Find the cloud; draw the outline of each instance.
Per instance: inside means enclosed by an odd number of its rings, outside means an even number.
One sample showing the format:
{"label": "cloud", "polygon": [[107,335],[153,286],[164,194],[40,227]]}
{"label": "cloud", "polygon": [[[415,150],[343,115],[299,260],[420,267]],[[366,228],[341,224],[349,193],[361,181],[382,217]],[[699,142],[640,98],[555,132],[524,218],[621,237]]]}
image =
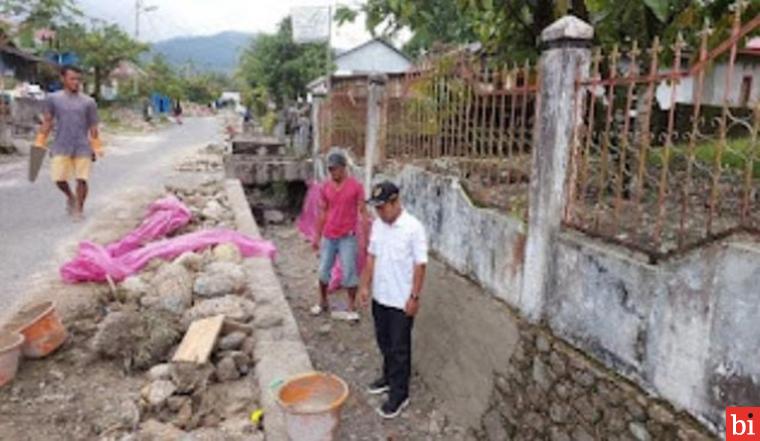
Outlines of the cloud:
{"label": "cloud", "polygon": [[[279,22],[288,15],[293,7],[307,5],[311,6],[334,4],[328,0],[147,0],[143,0],[143,5],[159,7],[155,11],[143,14],[140,25],[140,39],[147,41],[156,41],[178,36],[195,35],[207,35],[229,30],[248,32],[274,32]],[[132,34],[135,28],[134,0],[78,0],[86,15],[116,23]],[[339,48],[349,48],[362,43],[372,37],[364,28],[363,18],[359,18],[356,23],[346,25],[333,30],[333,46]]]}

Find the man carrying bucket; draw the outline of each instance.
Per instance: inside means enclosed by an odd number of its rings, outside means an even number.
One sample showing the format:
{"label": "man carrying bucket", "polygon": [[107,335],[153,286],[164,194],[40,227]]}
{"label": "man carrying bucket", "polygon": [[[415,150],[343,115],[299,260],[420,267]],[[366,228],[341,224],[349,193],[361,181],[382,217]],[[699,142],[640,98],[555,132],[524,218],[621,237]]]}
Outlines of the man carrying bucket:
{"label": "man carrying bucket", "polygon": [[364,203],[364,189],[358,181],[347,174],[347,159],[342,153],[336,152],[329,155],[327,161],[330,178],[322,186],[320,192],[319,214],[313,248],[320,253],[319,274],[319,302],[311,310],[312,315],[318,315],[329,310],[327,295],[332,270],[336,257],[340,257],[342,276],[341,285],[348,290],[348,311],[335,311],[332,317],[357,322],[359,318],[355,304],[359,277],[357,267],[358,248],[357,225],[366,226],[366,209]]}
{"label": "man carrying bucket", "polygon": [[[48,96],[42,126],[35,141],[35,147],[46,148],[48,138],[55,125],[55,139],[50,149],[52,157],[51,174],[52,179],[67,198],[67,212],[76,219],[82,218],[84,205],[88,192],[88,181],[92,163],[98,156],[102,156],[102,145],[99,139],[97,106],[94,100],[80,91],[82,71],[74,66],[65,66],[60,70],[64,89]],[[75,194],[71,190],[68,181],[74,177],[77,183]]]}
{"label": "man carrying bucket", "polygon": [[369,255],[362,277],[359,294],[363,305],[367,306],[372,290],[372,313],[374,318],[377,343],[383,358],[382,376],[369,386],[368,392],[372,394],[390,393],[388,399],[377,411],[381,416],[388,419],[397,417],[409,403],[409,382],[411,374],[411,334],[415,315],[417,314],[426,270],[428,247],[424,226],[413,216],[402,208],[398,186],[386,181],[374,186],[369,204],[375,207],[379,218],[373,222],[369,244]]}

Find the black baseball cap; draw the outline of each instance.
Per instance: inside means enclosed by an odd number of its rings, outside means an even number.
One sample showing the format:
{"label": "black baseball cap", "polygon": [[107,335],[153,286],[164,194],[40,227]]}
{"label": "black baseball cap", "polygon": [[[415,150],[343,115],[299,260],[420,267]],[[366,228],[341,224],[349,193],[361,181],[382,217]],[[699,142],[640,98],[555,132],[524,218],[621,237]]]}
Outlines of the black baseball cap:
{"label": "black baseball cap", "polygon": [[389,181],[384,181],[377,184],[372,188],[371,196],[367,203],[372,206],[376,207],[395,200],[398,199],[400,190],[395,184]]}

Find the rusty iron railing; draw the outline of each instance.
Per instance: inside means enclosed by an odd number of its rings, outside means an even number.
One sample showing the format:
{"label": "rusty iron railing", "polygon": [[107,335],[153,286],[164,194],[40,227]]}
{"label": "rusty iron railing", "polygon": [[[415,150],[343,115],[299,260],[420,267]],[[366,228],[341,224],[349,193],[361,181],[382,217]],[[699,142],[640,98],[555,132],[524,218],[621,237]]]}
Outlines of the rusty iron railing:
{"label": "rusty iron railing", "polygon": [[760,75],[757,70],[760,59],[760,50],[747,48],[747,42],[760,31],[760,15],[742,22],[742,6],[735,9],[730,37],[712,49],[708,48],[710,29],[701,32],[697,49],[690,49],[680,34],[673,47],[663,47],[657,40],[647,52],[635,46],[624,53],[616,48],[606,55],[595,51],[589,77],[579,77],[577,84],[583,107],[583,121],[578,121],[568,180],[568,197],[564,219],[566,226],[625,245],[648,254],[654,260],[686,250],[738,231],[758,232],[760,225],[760,139]]}
{"label": "rusty iron railing", "polygon": [[360,159],[364,156],[367,125],[367,82],[365,77],[342,79],[338,77],[332,79],[333,84],[320,113],[320,133],[322,141],[322,148],[324,153],[333,147],[340,147],[351,151],[355,158]]}
{"label": "rusty iron railing", "polygon": [[538,71],[528,63],[521,65],[495,65],[487,60],[469,55],[458,54],[425,61],[402,77],[390,81],[386,88],[386,100],[387,130],[385,136],[385,152],[388,159],[396,162],[420,164],[435,171],[459,177],[475,202],[504,209],[520,217],[527,217],[527,200],[531,166],[531,157]]}

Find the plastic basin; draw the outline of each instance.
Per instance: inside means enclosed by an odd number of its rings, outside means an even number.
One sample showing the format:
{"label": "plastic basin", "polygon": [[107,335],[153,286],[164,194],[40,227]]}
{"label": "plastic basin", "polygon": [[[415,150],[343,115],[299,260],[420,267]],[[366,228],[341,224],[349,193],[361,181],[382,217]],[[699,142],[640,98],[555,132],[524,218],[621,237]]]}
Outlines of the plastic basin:
{"label": "plastic basin", "polygon": [[26,338],[21,351],[26,358],[43,358],[58,349],[65,341],[67,337],[67,333],[52,302],[47,301],[29,306],[16,313],[11,323],[5,328],[20,333]]}
{"label": "plastic basin", "polygon": [[21,347],[24,342],[24,337],[20,334],[16,333],[0,332],[0,387],[11,382],[17,373],[21,351]]}
{"label": "plastic basin", "polygon": [[279,390],[277,396],[278,402],[285,414],[286,429],[290,441],[332,441],[336,438],[337,430],[339,426],[341,410],[349,394],[349,388],[345,381],[334,375],[320,372],[313,372],[294,377],[286,381]]}

